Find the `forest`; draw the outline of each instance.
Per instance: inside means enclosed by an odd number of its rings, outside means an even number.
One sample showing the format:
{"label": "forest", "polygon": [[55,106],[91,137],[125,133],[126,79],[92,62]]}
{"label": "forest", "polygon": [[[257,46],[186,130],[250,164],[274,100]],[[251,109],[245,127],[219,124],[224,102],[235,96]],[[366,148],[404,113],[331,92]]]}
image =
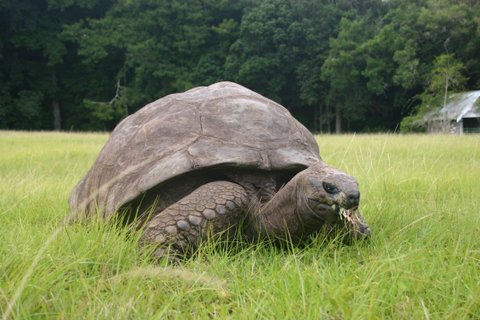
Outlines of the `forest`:
{"label": "forest", "polygon": [[282,104],[300,121],[314,132],[389,132],[422,130],[418,120],[427,112],[438,106],[447,92],[480,89],[480,0],[168,0],[0,0],[0,129],[29,130],[110,131],[122,119],[146,104],[168,94],[224,80],[237,82]]}

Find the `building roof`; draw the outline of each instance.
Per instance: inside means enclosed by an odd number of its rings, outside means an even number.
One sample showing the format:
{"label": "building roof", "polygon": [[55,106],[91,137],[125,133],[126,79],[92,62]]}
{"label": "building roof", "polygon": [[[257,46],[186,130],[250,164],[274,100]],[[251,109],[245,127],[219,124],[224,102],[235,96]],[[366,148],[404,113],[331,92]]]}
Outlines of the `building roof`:
{"label": "building roof", "polygon": [[463,118],[480,118],[480,90],[475,90],[477,91],[472,91],[452,94],[447,105],[429,113],[424,117],[424,121],[428,121],[443,120],[446,118],[449,120],[454,120],[459,123]]}

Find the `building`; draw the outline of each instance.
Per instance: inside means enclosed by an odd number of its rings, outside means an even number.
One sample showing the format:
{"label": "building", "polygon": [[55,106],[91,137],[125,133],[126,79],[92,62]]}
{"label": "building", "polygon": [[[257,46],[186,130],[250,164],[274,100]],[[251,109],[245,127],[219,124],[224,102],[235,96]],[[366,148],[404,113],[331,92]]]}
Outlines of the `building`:
{"label": "building", "polygon": [[428,132],[447,132],[459,134],[468,133],[480,133],[480,90],[467,92],[452,94],[447,105],[429,113],[422,119],[426,125]]}

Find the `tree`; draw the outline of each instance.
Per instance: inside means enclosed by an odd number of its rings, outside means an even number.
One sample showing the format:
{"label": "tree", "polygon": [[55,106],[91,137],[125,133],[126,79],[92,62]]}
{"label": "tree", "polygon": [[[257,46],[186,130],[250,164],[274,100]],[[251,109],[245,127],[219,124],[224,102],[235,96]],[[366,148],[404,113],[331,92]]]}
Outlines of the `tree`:
{"label": "tree", "polygon": [[298,97],[304,115],[303,122],[316,132],[323,132],[325,128],[330,133],[330,115],[326,107],[327,90],[328,84],[322,80],[321,73],[321,68],[328,56],[329,52],[329,39],[334,36],[337,31],[343,12],[335,3],[326,1],[306,0],[308,1],[295,2],[297,11],[300,17],[299,28],[304,34],[300,50],[301,54],[295,62],[296,66],[295,74],[299,89]]}
{"label": "tree", "polygon": [[[419,64],[419,74],[423,74],[421,86],[417,92],[419,103],[413,110],[412,114],[402,120],[403,131],[417,128],[421,118],[436,106],[446,105],[450,90],[463,90],[465,86],[477,89],[478,85],[480,65],[476,57],[480,54],[479,34],[478,32],[479,20],[474,18],[480,13],[480,6],[478,2],[465,0],[453,2],[444,0],[437,1],[427,0],[423,6],[418,10],[417,26],[414,35],[421,46],[421,51],[418,55],[422,57]],[[444,131],[447,127],[445,120]]]}
{"label": "tree", "polygon": [[326,1],[307,0],[303,1],[272,1],[260,1],[254,6],[248,8],[241,21],[239,39],[231,46],[229,55],[225,66],[226,78],[239,82],[285,105],[293,114],[305,124],[316,130],[321,128],[316,120],[323,110],[325,85],[320,76],[321,67],[328,54],[328,41],[340,21],[341,14],[336,4]]}
{"label": "tree", "polygon": [[77,81],[78,74],[72,74],[72,67],[74,54],[71,49],[60,36],[63,26],[67,22],[72,22],[92,13],[99,12],[108,7],[109,1],[105,0],[23,0],[19,1],[4,1],[0,7],[0,26],[2,42],[0,48],[2,79],[5,83],[1,93],[2,108],[6,118],[1,125],[7,128],[38,129],[52,129],[58,130],[62,127],[61,115],[72,102],[70,94],[72,90],[67,83]]}
{"label": "tree", "polygon": [[[449,55],[449,65],[455,67],[455,60],[463,64],[462,75],[468,80],[462,81],[466,88],[478,89],[480,82],[480,2],[472,0],[377,0],[351,1],[303,0],[299,1],[277,0],[182,0],[162,1],[140,0],[0,0],[0,128],[39,129],[111,130],[123,117],[149,102],[168,94],[223,80],[234,80],[283,104],[304,124],[315,130],[329,129],[335,123],[339,133],[343,128],[349,131],[394,130],[402,118],[422,109],[433,96],[434,70],[441,70],[441,55]],[[441,98],[456,84],[443,77]]]}
{"label": "tree", "polygon": [[[91,110],[90,114],[95,123],[115,123],[122,114],[114,110],[124,110],[126,114],[133,112],[146,103],[168,94],[183,91],[195,86],[209,84],[223,79],[223,69],[230,45],[236,40],[239,22],[245,1],[226,1],[200,0],[154,2],[146,0],[137,1],[119,1],[109,10],[105,16],[97,19],[88,19],[65,27],[64,37],[79,46],[78,52],[82,58],[84,65],[99,72],[99,76],[109,82],[111,89],[119,82],[120,87],[119,96],[113,103],[106,105],[113,95],[112,90],[108,94],[105,90],[88,94],[84,107]],[[103,108],[104,112],[95,112],[95,106]]]}
{"label": "tree", "polygon": [[299,34],[298,25],[298,18],[292,8],[291,1],[268,0],[259,2],[258,6],[251,8],[242,18],[239,37],[231,47],[226,63],[226,77],[255,90],[279,102],[287,103],[292,101],[288,96],[295,89],[294,74],[294,62],[298,52],[296,41],[301,41],[302,34]]}
{"label": "tree", "polygon": [[[449,90],[461,90],[466,82],[467,78],[463,76],[465,69],[463,63],[459,61],[451,54],[442,54],[436,58],[431,73],[429,85],[423,95],[423,100],[427,107],[427,108],[433,103],[438,102],[443,95],[443,106],[447,106]],[[443,127],[444,132],[448,132],[448,122],[447,113],[445,113],[445,117]]]}
{"label": "tree", "polygon": [[365,42],[370,36],[368,28],[368,21],[364,19],[350,20],[343,18],[340,24],[340,31],[337,37],[330,40],[330,52],[328,57],[322,67],[322,78],[329,83],[327,99],[327,105],[332,106],[335,111],[335,132],[339,134],[342,130],[342,117],[346,117],[349,120],[356,120],[362,118],[369,95],[366,89],[365,80],[362,75],[362,71],[365,66],[365,62],[361,54],[361,44]]}

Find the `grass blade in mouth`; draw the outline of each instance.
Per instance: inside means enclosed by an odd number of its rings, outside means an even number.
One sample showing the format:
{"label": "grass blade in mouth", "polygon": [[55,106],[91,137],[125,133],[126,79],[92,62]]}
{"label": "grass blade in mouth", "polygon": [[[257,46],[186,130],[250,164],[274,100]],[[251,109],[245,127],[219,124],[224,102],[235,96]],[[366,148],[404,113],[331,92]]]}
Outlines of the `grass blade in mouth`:
{"label": "grass blade in mouth", "polygon": [[349,222],[352,224],[354,224],[354,220],[351,218],[355,216],[355,213],[358,209],[358,207],[357,207],[349,209],[341,208],[339,213],[341,220],[344,220]]}

